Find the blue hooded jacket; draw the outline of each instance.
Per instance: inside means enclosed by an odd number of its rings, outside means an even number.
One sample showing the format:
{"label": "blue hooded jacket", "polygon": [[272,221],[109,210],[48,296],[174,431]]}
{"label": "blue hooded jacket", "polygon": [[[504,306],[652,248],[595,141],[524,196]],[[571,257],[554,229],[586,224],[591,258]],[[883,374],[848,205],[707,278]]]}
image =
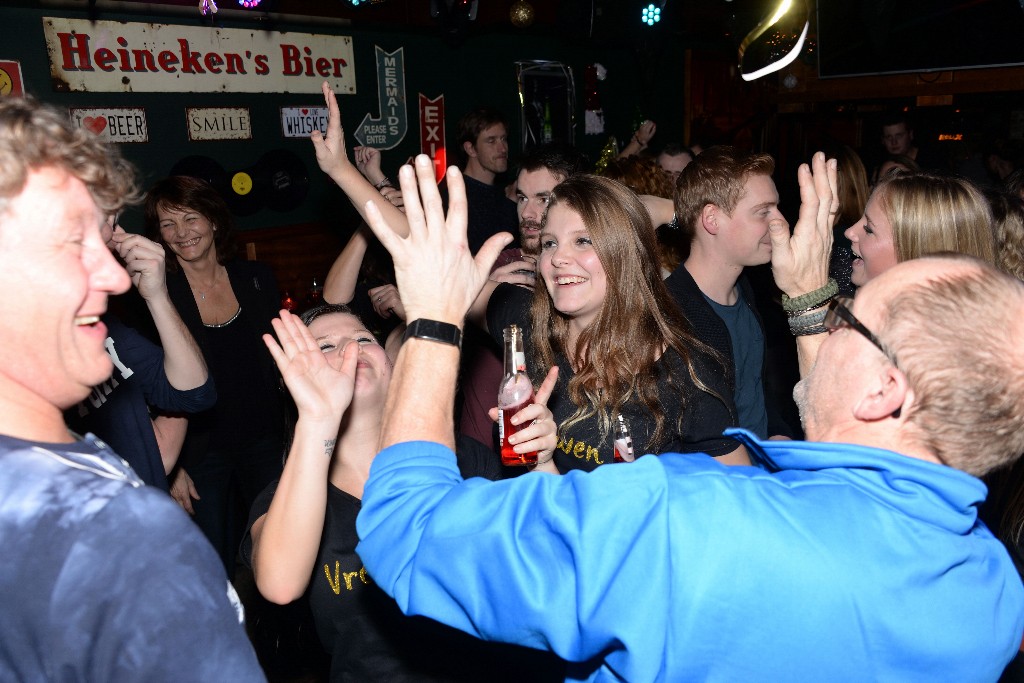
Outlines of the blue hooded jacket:
{"label": "blue hooded jacket", "polygon": [[964,472],[883,450],[844,444],[757,440],[747,432],[732,430],[756,458],[780,470],[727,467],[704,455],[663,455],[559,477],[535,473],[505,481],[461,480],[451,451],[437,444],[410,441],[384,450],[374,461],[358,521],[359,553],[374,580],[409,614],[425,615],[481,637],[551,650],[571,662],[570,681],[995,681],[1018,649],[1024,629],[1024,588],[1005,549],[976,517],[987,490],[982,482]]}

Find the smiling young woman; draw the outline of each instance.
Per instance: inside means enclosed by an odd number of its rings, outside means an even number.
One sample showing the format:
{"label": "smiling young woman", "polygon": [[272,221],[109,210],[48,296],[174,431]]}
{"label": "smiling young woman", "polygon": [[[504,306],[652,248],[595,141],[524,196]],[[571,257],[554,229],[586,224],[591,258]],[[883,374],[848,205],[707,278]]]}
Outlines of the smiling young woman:
{"label": "smiling young woman", "polygon": [[854,256],[852,282],[860,286],[897,263],[940,252],[950,252],[972,255],[994,265],[995,257],[991,212],[984,195],[967,180],[926,173],[897,173],[888,176],[876,185],[869,198],[864,217],[845,232],[851,242]]}
{"label": "smiling young woman", "polygon": [[487,327],[496,338],[512,322],[526,328],[532,376],[542,376],[551,365],[559,366],[558,383],[548,405],[559,424],[559,446],[554,453],[558,470],[591,469],[614,460],[614,424],[626,423],[636,453],[700,452],[748,463],[745,451],[721,432],[737,422],[721,359],[695,338],[689,324],[670,296],[661,278],[655,232],[644,206],[633,192],[614,180],[583,174],[570,177],[555,188],[541,235],[541,256],[537,265],[545,286],[533,292],[510,285],[498,285],[488,304]]}

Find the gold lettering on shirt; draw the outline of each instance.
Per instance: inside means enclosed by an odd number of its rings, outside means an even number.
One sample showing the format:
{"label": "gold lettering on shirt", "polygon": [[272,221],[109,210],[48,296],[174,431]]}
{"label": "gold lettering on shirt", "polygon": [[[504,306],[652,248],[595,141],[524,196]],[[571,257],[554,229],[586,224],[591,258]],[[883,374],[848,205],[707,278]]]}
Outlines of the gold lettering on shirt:
{"label": "gold lettering on shirt", "polygon": [[340,595],[340,579],[338,576],[340,572],[340,561],[335,561],[335,572],[333,581],[330,570],[329,565],[325,564],[324,569],[327,579],[333,591],[336,595]]}
{"label": "gold lettering on shirt", "polygon": [[369,577],[365,567],[361,567],[359,571],[346,572],[342,573],[340,570],[340,561],[335,561],[335,565],[333,577],[329,565],[325,564],[323,567],[327,580],[333,592],[337,595],[341,594],[342,580],[347,591],[352,591],[354,587],[354,580],[358,578],[361,583],[368,586],[372,581]]}
{"label": "gold lettering on shirt", "polygon": [[602,458],[599,450],[582,441],[576,441],[571,437],[567,440],[560,436],[556,448],[566,454],[585,461],[592,461],[598,465],[606,463]]}

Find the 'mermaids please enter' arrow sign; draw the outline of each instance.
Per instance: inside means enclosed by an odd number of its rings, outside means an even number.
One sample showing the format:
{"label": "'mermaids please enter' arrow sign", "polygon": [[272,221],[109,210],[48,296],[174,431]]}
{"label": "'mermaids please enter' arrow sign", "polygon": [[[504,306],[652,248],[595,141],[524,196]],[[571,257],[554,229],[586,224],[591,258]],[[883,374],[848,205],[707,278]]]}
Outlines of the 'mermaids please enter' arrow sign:
{"label": "'mermaids please enter' arrow sign", "polygon": [[353,135],[360,144],[383,150],[393,149],[404,139],[408,128],[408,122],[404,68],[404,48],[400,48],[390,53],[385,52],[380,46],[375,46],[378,86],[379,114],[376,118],[367,113]]}

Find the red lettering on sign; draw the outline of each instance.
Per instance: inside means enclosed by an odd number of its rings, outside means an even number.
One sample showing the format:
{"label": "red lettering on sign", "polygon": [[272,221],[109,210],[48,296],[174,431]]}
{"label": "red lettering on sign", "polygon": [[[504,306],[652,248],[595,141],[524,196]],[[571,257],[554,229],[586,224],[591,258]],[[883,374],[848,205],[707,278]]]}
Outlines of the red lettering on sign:
{"label": "red lettering on sign", "polygon": [[88,48],[89,36],[85,34],[73,33],[58,33],[63,61],[62,69],[69,71],[93,71]]}
{"label": "red lettering on sign", "polygon": [[418,97],[418,103],[420,115],[420,139],[421,153],[428,155],[434,162],[436,179],[438,183],[444,176],[447,165],[445,145],[444,112],[444,96],[441,95],[432,100],[420,93]]}
{"label": "red lettering on sign", "polygon": [[205,72],[199,62],[200,53],[191,51],[187,39],[179,39],[178,41],[181,51],[182,73],[194,73],[203,74]]}

